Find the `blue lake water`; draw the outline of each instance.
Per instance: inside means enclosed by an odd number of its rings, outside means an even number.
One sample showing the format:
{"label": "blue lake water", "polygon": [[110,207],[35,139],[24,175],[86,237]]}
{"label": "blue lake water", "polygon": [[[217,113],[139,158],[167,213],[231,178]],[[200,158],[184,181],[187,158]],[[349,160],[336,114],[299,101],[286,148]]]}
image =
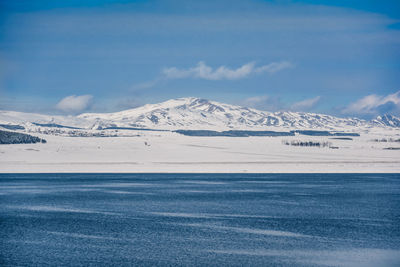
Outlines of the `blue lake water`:
{"label": "blue lake water", "polygon": [[179,265],[204,266],[208,265],[259,266],[400,266],[400,174],[395,174],[0,174],[0,266],[109,266],[114,265],[131,266],[135,265],[154,266]]}

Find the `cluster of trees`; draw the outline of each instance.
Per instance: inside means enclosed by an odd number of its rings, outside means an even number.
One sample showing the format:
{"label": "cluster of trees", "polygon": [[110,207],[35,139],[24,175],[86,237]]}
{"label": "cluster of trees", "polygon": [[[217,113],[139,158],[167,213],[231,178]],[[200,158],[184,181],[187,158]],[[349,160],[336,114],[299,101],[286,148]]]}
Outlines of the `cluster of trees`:
{"label": "cluster of trees", "polygon": [[0,144],[20,144],[39,143],[46,143],[46,140],[33,136],[26,134],[14,132],[12,132],[0,130]]}
{"label": "cluster of trees", "polygon": [[400,142],[400,139],[387,138],[383,138],[381,139],[375,139],[372,141],[377,142]]}
{"label": "cluster of trees", "polygon": [[286,145],[296,146],[307,147],[331,147],[331,142],[326,141],[322,142],[314,141],[307,141],[295,140],[289,141],[285,140],[281,142]]}
{"label": "cluster of trees", "polygon": [[68,130],[57,128],[38,128],[37,131],[38,133],[45,134],[50,135],[48,134],[54,135],[58,135],[76,137],[114,137],[118,136],[118,134],[114,132],[106,132],[104,131],[94,132],[82,130]]}

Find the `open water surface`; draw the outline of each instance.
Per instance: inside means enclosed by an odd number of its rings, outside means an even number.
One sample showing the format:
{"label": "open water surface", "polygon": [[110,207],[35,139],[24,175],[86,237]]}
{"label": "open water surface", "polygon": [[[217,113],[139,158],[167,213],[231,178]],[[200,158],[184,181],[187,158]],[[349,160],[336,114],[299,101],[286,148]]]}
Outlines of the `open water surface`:
{"label": "open water surface", "polygon": [[0,265],[5,266],[154,266],[178,265],[203,266],[213,265],[226,266],[400,266],[400,174],[1,174],[0,179]]}

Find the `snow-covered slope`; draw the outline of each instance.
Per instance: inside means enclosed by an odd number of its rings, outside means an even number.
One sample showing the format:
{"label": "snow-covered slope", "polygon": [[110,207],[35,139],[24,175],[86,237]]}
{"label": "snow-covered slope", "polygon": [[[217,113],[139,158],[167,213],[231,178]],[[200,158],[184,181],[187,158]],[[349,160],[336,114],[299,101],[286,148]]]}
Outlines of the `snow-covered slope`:
{"label": "snow-covered slope", "polygon": [[396,117],[392,115],[382,115],[384,116],[379,116],[371,122],[375,125],[384,126],[386,126],[400,128],[400,118]]}
{"label": "snow-covered slope", "polygon": [[22,125],[26,128],[39,127],[45,127],[36,124],[74,127],[97,130],[113,127],[126,127],[175,130],[180,129],[191,129],[198,130],[202,129],[215,130],[273,130],[278,128],[293,129],[312,129],[345,130],[380,127],[400,128],[400,118],[388,115],[378,117],[372,121],[367,121],[355,118],[340,118],[332,116],[312,113],[294,112],[268,112],[196,98],[191,97],[170,100],[156,104],[149,104],[133,109],[112,113],[85,113],[78,116],[54,116],[6,111],[0,111],[0,124],[11,124]]}
{"label": "snow-covered slope", "polygon": [[[137,108],[114,113],[92,113],[80,114],[79,118],[97,122],[101,126],[105,126],[109,125],[127,127],[138,127],[162,129],[215,129],[219,130],[234,129],[253,129],[257,130],[281,127],[285,128],[320,129],[334,129],[351,128],[363,126],[367,127],[373,125],[367,121],[355,118],[339,118],[332,116],[312,113],[294,112],[267,112],[249,108],[232,105],[196,98],[179,98],[156,104],[150,104]],[[384,123],[374,125],[384,126]]]}
{"label": "snow-covered slope", "polygon": [[74,127],[81,127],[85,128],[89,127],[91,122],[79,118],[75,116],[56,116],[40,114],[32,113],[28,113],[12,111],[4,111],[0,110],[0,124],[7,125],[7,124],[16,125],[20,125],[28,127],[32,127],[32,123],[47,124],[57,124],[69,126]]}

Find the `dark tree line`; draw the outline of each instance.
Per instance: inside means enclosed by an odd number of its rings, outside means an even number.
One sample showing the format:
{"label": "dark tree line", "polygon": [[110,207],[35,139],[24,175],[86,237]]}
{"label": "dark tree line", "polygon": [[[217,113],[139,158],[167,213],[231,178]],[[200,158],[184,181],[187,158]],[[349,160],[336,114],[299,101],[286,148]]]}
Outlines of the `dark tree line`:
{"label": "dark tree line", "polygon": [[308,141],[304,141],[295,140],[291,141],[283,141],[283,144],[288,145],[294,146],[309,147],[329,147],[331,146],[331,142],[326,142]]}
{"label": "dark tree line", "polygon": [[0,130],[0,144],[20,144],[39,143],[46,143],[46,140],[44,139],[26,134],[14,132],[4,131]]}
{"label": "dark tree line", "polygon": [[387,138],[384,138],[380,139],[373,139],[374,142],[400,142],[400,139]]}

